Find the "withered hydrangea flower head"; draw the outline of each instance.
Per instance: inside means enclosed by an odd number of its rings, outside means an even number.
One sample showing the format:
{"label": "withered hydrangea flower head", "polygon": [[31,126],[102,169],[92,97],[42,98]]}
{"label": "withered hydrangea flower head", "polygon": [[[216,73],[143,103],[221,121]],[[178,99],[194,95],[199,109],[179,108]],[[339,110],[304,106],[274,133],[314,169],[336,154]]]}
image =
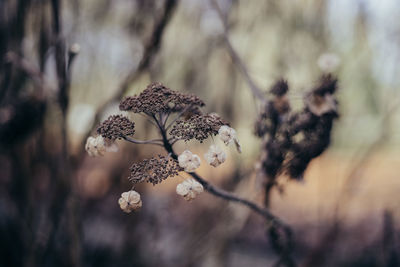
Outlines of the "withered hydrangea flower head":
{"label": "withered hydrangea flower head", "polygon": [[271,87],[270,92],[273,96],[272,98],[264,102],[261,108],[261,111],[256,121],[255,126],[255,134],[260,137],[262,137],[268,134],[273,137],[277,129],[279,122],[282,118],[288,114],[291,108],[289,101],[287,97],[287,93],[289,89],[288,83],[284,79],[280,79]]}
{"label": "withered hydrangea flower head", "polygon": [[97,132],[102,136],[111,140],[120,139],[126,136],[130,136],[134,134],[135,132],[134,128],[135,124],[127,118],[123,116],[119,115],[112,115],[106,120],[98,127]]}
{"label": "withered hydrangea flower head", "polygon": [[217,135],[219,130],[221,126],[227,124],[227,123],[216,114],[212,113],[213,114],[206,114],[200,115],[196,114],[192,116],[186,120],[180,120],[176,122],[173,128],[170,132],[172,136],[178,139],[188,141],[192,139],[195,139],[201,142],[207,138],[212,135]]}
{"label": "withered hydrangea flower head", "polygon": [[178,164],[178,162],[172,158],[167,156],[158,155],[157,157],[153,157],[150,159],[145,159],[138,163],[134,163],[130,168],[130,173],[129,180],[136,184],[137,183],[146,182],[151,183],[155,185],[170,177],[178,175],[178,172],[183,170]]}
{"label": "withered hydrangea flower head", "polygon": [[[307,93],[304,99],[305,108],[302,110],[290,112],[290,106],[285,94],[279,94],[287,91],[287,86],[282,86],[283,82],[279,81],[272,87],[271,92],[275,92],[271,100],[267,102],[258,119],[256,125],[256,134],[264,139],[264,152],[261,160],[261,164],[268,181],[266,185],[273,185],[274,181],[279,174],[283,172],[295,179],[301,179],[305,170],[312,159],[318,156],[329,146],[333,121],[338,117],[337,110],[337,102],[335,95],[337,88],[337,79],[331,75],[323,75],[318,85]],[[279,92],[280,85],[284,90]],[[285,105],[289,106],[286,110]]]}
{"label": "withered hydrangea flower head", "polygon": [[201,107],[205,105],[201,99],[194,95],[188,94],[184,94],[170,89],[166,87],[160,83],[152,83],[142,92],[138,96],[128,97],[121,101],[119,106],[120,110],[125,111],[130,111],[136,113],[144,113],[152,115],[160,113],[178,112],[183,110],[189,107]]}

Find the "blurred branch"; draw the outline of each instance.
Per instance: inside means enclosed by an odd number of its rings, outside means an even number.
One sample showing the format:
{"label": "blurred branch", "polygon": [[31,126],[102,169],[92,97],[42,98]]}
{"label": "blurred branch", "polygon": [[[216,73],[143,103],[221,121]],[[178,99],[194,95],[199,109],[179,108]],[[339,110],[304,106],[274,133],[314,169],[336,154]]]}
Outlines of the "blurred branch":
{"label": "blurred branch", "polygon": [[[177,4],[178,0],[166,0],[163,13],[155,23],[152,34],[151,35],[145,46],[142,59],[139,63],[138,67],[133,68],[122,82],[113,97],[99,107],[96,113],[96,115],[92,126],[96,125],[100,120],[101,115],[111,102],[119,101],[128,90],[130,85],[145,71],[149,68],[152,61],[154,57],[160,49],[162,41],[163,34],[172,16]],[[91,130],[94,127],[90,127]]]}
{"label": "blurred branch", "polygon": [[381,130],[379,135],[375,141],[369,145],[369,146],[358,161],[353,167],[349,173],[346,179],[343,187],[338,199],[338,202],[336,208],[336,216],[338,216],[338,213],[341,206],[345,207],[349,206],[345,203],[349,201],[353,195],[354,191],[352,190],[356,184],[360,184],[360,180],[362,177],[362,173],[371,157],[388,139],[388,133],[390,126],[390,120],[392,116],[395,112],[400,106],[400,101],[398,101],[387,108],[382,116],[381,127],[379,127]]}
{"label": "blurred branch", "polygon": [[237,68],[244,78],[254,97],[260,100],[265,100],[265,96],[261,89],[258,87],[249,74],[249,72],[246,66],[234,48],[230,41],[228,34],[228,26],[225,18],[216,0],[210,0],[218,15],[224,27],[223,37],[228,52],[234,64]]}
{"label": "blurred branch", "polygon": [[37,87],[41,89],[41,93],[46,90],[51,90],[50,85],[47,84],[44,78],[43,74],[37,66],[30,62],[26,59],[13,52],[8,52],[6,56],[6,61],[10,62],[15,66],[25,72],[33,81]]}
{"label": "blurred branch", "polygon": [[361,156],[357,163],[353,166],[348,175],[345,179],[344,184],[340,192],[334,208],[334,216],[332,224],[326,231],[322,238],[305,259],[305,263],[303,266],[311,267],[316,266],[322,266],[335,246],[339,238],[342,233],[341,224],[345,217],[345,213],[341,215],[345,210],[349,208],[350,202],[354,196],[354,186],[361,183],[363,177],[363,173],[369,160],[374,154],[388,139],[388,131],[391,117],[400,106],[400,102],[398,100],[393,106],[388,107],[382,117],[381,128],[380,134],[376,140],[369,145],[369,146]]}

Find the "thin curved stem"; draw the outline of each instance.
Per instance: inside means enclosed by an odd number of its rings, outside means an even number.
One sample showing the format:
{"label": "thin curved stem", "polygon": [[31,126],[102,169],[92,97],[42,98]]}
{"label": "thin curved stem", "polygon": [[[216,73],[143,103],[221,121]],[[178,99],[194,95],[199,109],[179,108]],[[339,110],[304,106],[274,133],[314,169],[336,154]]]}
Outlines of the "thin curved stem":
{"label": "thin curved stem", "polygon": [[224,199],[228,201],[232,201],[246,206],[248,207],[263,217],[269,222],[270,226],[279,226],[288,231],[291,228],[287,224],[274,215],[267,209],[261,207],[255,203],[237,196],[231,193],[218,188],[214,186],[197,174],[198,173],[192,172],[194,173],[187,173],[191,176],[196,180],[203,186],[205,190],[212,194],[216,196]]}
{"label": "thin curved stem", "polygon": [[223,38],[225,42],[227,50],[234,64],[242,75],[245,81],[253,94],[254,98],[261,100],[265,100],[265,96],[260,87],[259,88],[251,77],[247,68],[243,61],[234,48],[228,36],[228,26],[225,18],[216,0],[211,0],[211,3],[216,11],[219,17],[222,22],[224,28],[223,31]]}
{"label": "thin curved stem", "polygon": [[161,139],[145,140],[138,140],[130,138],[125,136],[124,138],[123,136],[123,139],[129,142],[136,144],[149,144],[161,146],[165,146],[161,143],[160,144]]}
{"label": "thin curved stem", "polygon": [[149,122],[153,125],[157,127],[159,126],[157,125],[149,118],[153,118],[148,115],[144,113],[137,113],[142,116]]}
{"label": "thin curved stem", "polygon": [[[180,112],[178,114],[168,125],[165,129],[167,131],[181,116],[193,106],[191,105],[190,105],[186,107]],[[164,125],[165,127],[165,124]]]}

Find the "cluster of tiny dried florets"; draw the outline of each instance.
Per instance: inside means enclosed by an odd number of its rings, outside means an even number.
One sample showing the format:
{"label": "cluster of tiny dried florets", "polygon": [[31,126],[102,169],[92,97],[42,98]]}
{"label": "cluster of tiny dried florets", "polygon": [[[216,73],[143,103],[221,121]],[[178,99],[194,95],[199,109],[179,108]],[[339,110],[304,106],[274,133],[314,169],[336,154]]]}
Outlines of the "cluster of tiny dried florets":
{"label": "cluster of tiny dried florets", "polygon": [[98,134],[99,134],[105,138],[106,138],[113,141],[116,139],[121,139],[128,136],[134,135],[135,131],[134,126],[135,126],[134,122],[131,121],[127,118],[121,115],[112,115],[106,120],[101,123],[97,130]]}
{"label": "cluster of tiny dried florets", "polygon": [[220,127],[229,124],[222,119],[216,114],[212,113],[213,114],[195,114],[187,119],[178,120],[174,125],[170,133],[174,137],[181,140],[187,141],[195,139],[201,142],[213,135],[217,135]]}
{"label": "cluster of tiny dried florets", "polygon": [[136,113],[143,113],[152,115],[162,113],[178,112],[183,110],[189,107],[201,107],[205,105],[203,101],[194,95],[188,94],[184,94],[170,89],[166,87],[160,83],[152,83],[142,92],[137,96],[128,97],[121,101],[119,106],[120,110],[125,111],[130,111]]}
{"label": "cluster of tiny dried florets", "polygon": [[178,175],[179,171],[183,171],[183,168],[181,168],[176,160],[171,157],[167,156],[158,155],[149,159],[145,159],[142,161],[137,163],[133,163],[130,169],[130,173],[129,180],[135,184],[137,183],[146,182],[151,183],[155,185],[170,177]]}
{"label": "cluster of tiny dried florets", "polygon": [[[196,96],[173,91],[159,83],[151,83],[139,96],[128,97],[121,101],[119,106],[120,110],[136,113],[143,113],[158,126],[164,142],[171,146],[178,140],[186,141],[195,139],[201,142],[213,135],[218,135],[225,145],[234,143],[238,151],[241,152],[240,143],[233,128],[216,114],[203,114],[200,109],[205,103]],[[129,179],[134,184],[146,182],[156,185],[170,177],[177,176],[182,171],[190,173],[195,171],[201,164],[200,157],[188,150],[184,150],[176,159],[170,154],[166,156],[159,155],[131,165]],[[129,138],[127,138],[135,133],[134,122],[121,115],[112,115],[97,128],[99,136],[95,137],[88,137],[86,148],[90,156],[100,156],[116,147],[115,139],[124,139],[133,143],[147,143]],[[203,191],[203,186],[194,179],[187,179],[177,186],[176,192],[187,200],[192,200]],[[122,194],[119,203],[122,210],[129,212],[139,209],[142,205],[140,194],[132,190]],[[204,156],[209,165],[216,167],[225,162],[227,156],[221,148],[214,144],[210,146],[209,150]],[[170,125],[166,126],[168,116],[172,113],[178,113],[177,118],[173,119]],[[166,130],[172,125],[169,140]]]}
{"label": "cluster of tiny dried florets", "polygon": [[293,178],[300,179],[311,160],[321,154],[329,145],[333,121],[338,117],[337,110],[337,101],[334,95],[337,87],[337,80],[330,75],[326,75],[321,78],[320,84],[315,88],[308,92],[304,100],[305,106],[302,111],[290,113],[290,105],[286,95],[288,91],[287,83],[281,80],[276,83],[270,91],[273,95],[272,99],[266,103],[263,112],[260,114],[256,124],[256,134],[264,139],[264,149],[261,161],[262,169],[269,181],[267,186],[272,186],[277,175],[283,171]]}

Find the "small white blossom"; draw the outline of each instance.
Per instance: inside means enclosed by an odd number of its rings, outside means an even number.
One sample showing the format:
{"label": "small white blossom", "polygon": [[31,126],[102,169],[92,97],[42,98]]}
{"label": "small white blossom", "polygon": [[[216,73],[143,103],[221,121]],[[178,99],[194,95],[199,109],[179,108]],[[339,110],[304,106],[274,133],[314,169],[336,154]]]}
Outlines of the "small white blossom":
{"label": "small white blossom", "polygon": [[200,158],[198,155],[194,154],[190,151],[189,150],[185,150],[178,158],[179,166],[183,168],[187,172],[192,172],[200,166]]}
{"label": "small white blossom", "polygon": [[331,72],[336,70],[340,64],[340,57],[333,53],[323,53],[318,59],[318,65],[321,70],[325,72]]}
{"label": "small white blossom", "polygon": [[220,139],[226,144],[224,145],[229,145],[236,137],[236,131],[232,128],[226,125],[224,125],[220,127],[218,132]]}
{"label": "small white blossom", "polygon": [[89,156],[95,157],[100,156],[104,156],[105,152],[117,152],[118,150],[118,146],[114,143],[108,144],[105,140],[100,134],[99,136],[95,137],[90,136],[87,140],[85,147],[85,150],[88,152]]}
{"label": "small white blossom", "polygon": [[124,212],[129,213],[135,210],[137,210],[141,208],[142,204],[141,198],[139,193],[135,191],[131,190],[132,191],[125,192],[121,194],[121,198],[119,198],[118,203],[120,206],[120,207]]}
{"label": "small white blossom", "polygon": [[224,126],[221,126],[218,132],[220,139],[226,144],[224,145],[228,145],[233,142],[234,142],[235,145],[238,152],[240,153],[242,152],[240,143],[236,135],[236,131],[232,128],[226,125],[222,125]]}
{"label": "small white blossom", "polygon": [[194,179],[190,178],[185,180],[181,183],[177,185],[176,189],[176,193],[179,195],[183,196],[185,200],[189,201],[193,200],[196,196],[204,191],[204,189],[202,185]]}
{"label": "small white blossom", "polygon": [[204,155],[207,161],[211,166],[216,167],[223,163],[226,159],[227,157],[225,152],[219,147],[215,145],[211,145],[209,148],[208,152],[205,154]]}

